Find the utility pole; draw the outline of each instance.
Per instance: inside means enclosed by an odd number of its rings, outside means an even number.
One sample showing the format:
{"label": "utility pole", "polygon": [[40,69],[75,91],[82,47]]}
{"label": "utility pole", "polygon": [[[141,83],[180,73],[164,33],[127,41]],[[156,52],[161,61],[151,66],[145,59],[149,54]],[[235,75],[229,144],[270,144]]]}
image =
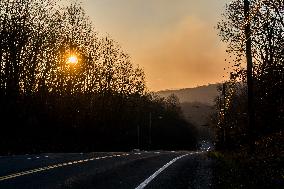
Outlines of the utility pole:
{"label": "utility pole", "polygon": [[221,144],[223,148],[224,145],[224,138],[223,134],[224,134],[223,130],[224,128],[224,124],[222,118],[222,100],[221,96],[216,97],[218,98],[219,108],[219,125],[220,123],[219,127],[221,130],[221,131],[220,146]]}
{"label": "utility pole", "polygon": [[[253,70],[252,51],[252,43],[251,34],[250,15],[250,4],[249,0],[244,0],[244,4],[245,24],[245,28],[246,48],[247,68],[247,82],[248,102],[248,122],[249,136],[251,141],[255,140],[254,139],[255,120],[254,103],[253,83]],[[253,143],[251,143],[252,147],[253,149]]]}
{"label": "utility pole", "polygon": [[226,144],[227,141],[226,140],[226,127],[227,127],[226,123],[227,125],[226,120],[226,83],[223,83],[222,89],[223,101],[223,105],[224,119],[222,132],[223,142],[223,147],[224,147],[228,146]]}
{"label": "utility pole", "polygon": [[140,125],[137,125],[137,148],[140,149]]}
{"label": "utility pole", "polygon": [[149,116],[149,148],[151,148],[152,138],[151,140],[152,136],[150,135],[152,135],[151,131],[152,123],[152,114],[150,111]]}

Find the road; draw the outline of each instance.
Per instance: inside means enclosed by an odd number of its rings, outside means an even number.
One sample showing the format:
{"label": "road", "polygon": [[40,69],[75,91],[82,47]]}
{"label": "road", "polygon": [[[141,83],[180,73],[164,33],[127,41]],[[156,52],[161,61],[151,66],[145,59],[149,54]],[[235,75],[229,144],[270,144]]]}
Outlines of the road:
{"label": "road", "polygon": [[153,188],[157,189],[184,188],[210,188],[212,174],[210,168],[210,160],[206,156],[204,152],[192,152],[182,151],[176,152],[158,151],[144,152],[139,152],[85,153],[55,154],[24,155],[16,156],[0,156],[0,189],[48,189],[75,188],[82,189],[87,188],[106,189],[110,188],[121,189],[119,188],[128,189],[148,189]]}

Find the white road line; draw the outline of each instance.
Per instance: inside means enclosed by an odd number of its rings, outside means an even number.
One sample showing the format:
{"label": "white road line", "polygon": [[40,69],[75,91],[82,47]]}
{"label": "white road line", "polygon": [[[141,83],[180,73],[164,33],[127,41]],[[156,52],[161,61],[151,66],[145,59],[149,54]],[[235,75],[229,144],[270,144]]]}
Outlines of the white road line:
{"label": "white road line", "polygon": [[[79,161],[73,161],[62,163],[57,164],[53,165],[50,165],[40,168],[33,169],[17,173],[15,173],[8,175],[0,177],[0,181],[2,181],[18,177],[26,175],[29,175],[37,172],[41,172],[46,171],[48,170],[57,168],[62,167],[73,165],[81,163],[83,163],[100,159],[111,158],[116,157],[116,155],[112,155],[110,156],[106,156],[94,158],[78,160]],[[130,154],[122,154],[124,155],[123,156],[127,156]],[[118,155],[121,156],[122,156],[122,155]]]}
{"label": "white road line", "polygon": [[163,171],[172,164],[178,160],[188,155],[189,154],[185,154],[185,155],[180,156],[176,158],[175,158],[166,164],[158,170],[143,182],[138,186],[134,189],[142,189],[146,187],[149,183]]}

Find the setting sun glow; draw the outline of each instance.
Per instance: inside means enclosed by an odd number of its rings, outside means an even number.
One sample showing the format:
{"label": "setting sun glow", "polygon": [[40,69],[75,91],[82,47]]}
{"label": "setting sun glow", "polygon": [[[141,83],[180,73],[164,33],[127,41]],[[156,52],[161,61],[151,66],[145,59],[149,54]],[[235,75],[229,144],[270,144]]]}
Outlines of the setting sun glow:
{"label": "setting sun glow", "polygon": [[77,56],[73,55],[72,55],[68,58],[67,63],[72,64],[77,64],[78,63],[78,59]]}

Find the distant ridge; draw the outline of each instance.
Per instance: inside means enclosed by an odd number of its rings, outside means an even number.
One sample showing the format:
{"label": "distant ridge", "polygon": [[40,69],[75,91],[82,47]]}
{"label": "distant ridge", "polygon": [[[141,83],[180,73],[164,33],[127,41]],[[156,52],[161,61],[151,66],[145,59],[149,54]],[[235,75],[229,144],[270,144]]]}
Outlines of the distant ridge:
{"label": "distant ridge", "polygon": [[188,88],[173,90],[165,90],[156,92],[156,94],[157,94],[162,97],[166,97],[172,94],[173,94],[177,95],[181,103],[187,103],[198,102],[209,105],[213,105],[215,97],[218,95],[217,86],[220,84],[216,83],[218,84],[212,84],[201,86],[200,86],[193,88]]}

